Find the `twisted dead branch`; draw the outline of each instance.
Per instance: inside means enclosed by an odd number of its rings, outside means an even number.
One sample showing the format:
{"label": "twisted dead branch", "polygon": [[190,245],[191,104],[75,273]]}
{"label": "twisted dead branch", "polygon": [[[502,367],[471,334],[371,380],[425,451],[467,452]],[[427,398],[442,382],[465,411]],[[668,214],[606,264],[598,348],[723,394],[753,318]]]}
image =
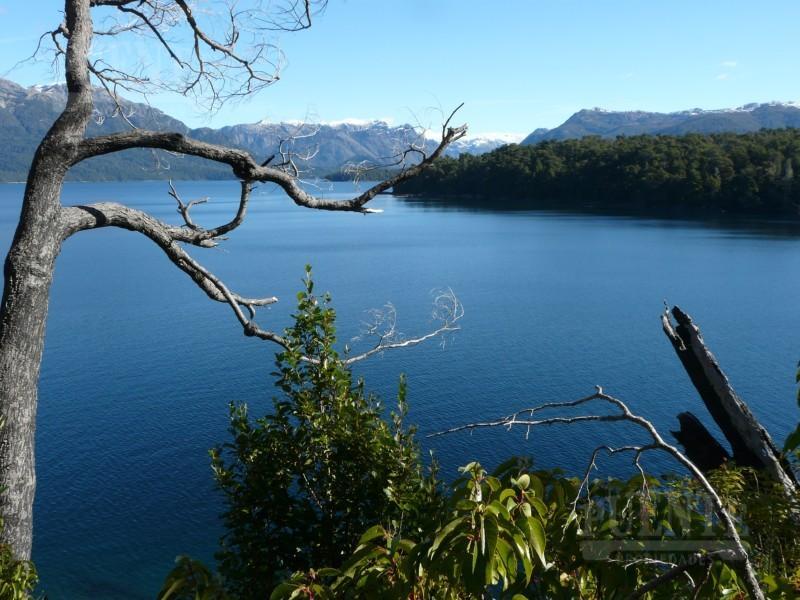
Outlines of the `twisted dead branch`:
{"label": "twisted dead branch", "polygon": [[[19,559],[29,559],[32,545],[33,503],[36,485],[34,451],[39,376],[45,336],[45,323],[56,260],[65,239],[82,231],[112,226],[140,233],[158,245],[170,261],[188,275],[209,298],[229,305],[245,334],[286,346],[283,337],[256,322],[256,309],[278,301],[273,295],[253,298],[238,294],[188,253],[185,247],[212,248],[243,223],[254,185],[274,182],[298,206],[324,210],[375,213],[368,205],[377,195],[429,167],[450,143],[466,135],[466,126],[450,127],[448,119],[441,142],[425,159],[348,200],[338,201],[308,192],[299,178],[298,155],[285,142],[279,162],[256,160],[244,151],[196,141],[180,133],[136,129],[135,117],[117,94],[121,90],[147,98],[150,92],[175,91],[215,111],[226,102],[254,94],[278,80],[284,58],[269,32],[305,29],[325,4],[324,0],[252,0],[237,6],[236,0],[219,0],[210,7],[225,7],[220,11],[201,9],[191,0],[64,0],[61,22],[43,35],[36,53],[46,47],[52,50],[54,65],[63,65],[67,103],[37,149],[29,171],[19,223],[6,259],[2,304],[0,308],[0,417],[8,423],[0,432],[0,509],[5,519],[0,538]],[[63,183],[71,167],[90,158],[133,148],[141,148],[202,158],[227,165],[242,187],[237,211],[228,222],[211,228],[201,227],[192,217],[200,201],[184,202],[174,185],[169,189],[182,220],[180,225],[168,224],[144,212],[111,201],[70,207],[62,204]],[[160,49],[171,71],[162,72],[123,56],[117,65],[108,49],[126,38],[135,42],[149,38],[148,53]],[[115,111],[132,129],[100,137],[86,137],[90,121],[104,118],[94,100],[99,85],[109,96]],[[414,344],[415,340],[387,340],[362,355]],[[454,321],[447,321],[437,331],[452,331]]]}
{"label": "twisted dead branch", "polygon": [[[634,452],[634,464],[638,466],[638,459],[644,452],[655,450],[667,453],[686,469],[701,486],[708,496],[734,547],[735,556],[725,555],[727,562],[735,563],[741,570],[750,597],[756,600],[764,600],[764,595],[759,585],[756,572],[739,535],[733,519],[714,488],[699,468],[678,449],[665,441],[651,422],[643,417],[632,412],[624,402],[605,393],[598,385],[595,393],[577,400],[562,402],[551,402],[524,409],[497,420],[472,423],[458,426],[428,435],[435,437],[463,431],[471,431],[483,428],[503,427],[509,430],[516,426],[531,428],[540,426],[567,425],[586,422],[630,422],[647,432],[652,441],[647,444],[626,446],[618,448],[602,446],[594,450],[585,476],[578,492],[578,499],[583,491],[598,454],[604,450],[610,453]],[[602,401],[617,411],[609,414],[593,413],[567,417],[532,418],[543,410],[581,407],[593,401]],[[681,573],[677,568],[672,576],[666,577],[668,572],[647,584],[654,587],[670,580]],[[646,590],[641,588],[631,597],[636,598],[653,588],[648,586]]]}

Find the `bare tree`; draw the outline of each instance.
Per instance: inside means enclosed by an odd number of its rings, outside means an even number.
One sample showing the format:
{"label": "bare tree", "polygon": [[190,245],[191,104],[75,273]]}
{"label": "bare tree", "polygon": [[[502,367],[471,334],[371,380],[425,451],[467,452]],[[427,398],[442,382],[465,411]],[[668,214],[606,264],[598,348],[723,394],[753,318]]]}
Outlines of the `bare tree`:
{"label": "bare tree", "polygon": [[[187,253],[185,246],[212,247],[244,221],[253,186],[261,181],[276,184],[299,206],[332,211],[373,212],[366,206],[378,194],[427,168],[450,143],[466,135],[466,126],[450,127],[451,114],[443,126],[441,141],[431,152],[414,148],[418,161],[407,164],[395,175],[348,200],[334,201],[305,192],[293,170],[270,164],[271,160],[257,160],[244,151],[196,141],[182,134],[136,129],[90,139],[84,134],[93,114],[93,82],[101,85],[114,98],[121,117],[127,117],[116,94],[121,91],[143,93],[167,89],[204,102],[213,110],[226,101],[255,93],[280,78],[281,52],[267,40],[269,31],[306,29],[322,4],[307,0],[229,2],[174,0],[66,0],[62,22],[41,39],[51,43],[57,61],[63,64],[68,94],[66,106],[38,147],[29,172],[19,223],[5,264],[3,297],[0,312],[0,421],[0,485],[3,489],[0,511],[6,521],[2,539],[20,559],[30,557],[32,537],[32,510],[35,488],[34,440],[38,382],[50,288],[56,260],[64,240],[78,232],[105,227],[116,227],[141,233],[160,247],[169,260],[188,275],[210,299],[228,304],[247,335],[284,345],[283,337],[255,322],[256,309],[277,301],[275,297],[250,298],[237,294]],[[87,159],[134,148],[146,148],[197,157],[228,165],[242,187],[237,212],[229,222],[209,229],[201,228],[189,214],[196,202],[184,202],[174,188],[170,189],[184,222],[179,226],[169,225],[144,212],[114,202],[64,207],[61,203],[62,184],[70,168]],[[143,69],[113,64],[91,52],[93,40],[125,35],[146,36],[165,53],[179,75],[165,78],[147,73]],[[389,337],[364,356],[392,347],[411,345],[415,340],[399,340]],[[452,330],[461,311],[457,301],[449,307],[450,316],[437,331]]]}

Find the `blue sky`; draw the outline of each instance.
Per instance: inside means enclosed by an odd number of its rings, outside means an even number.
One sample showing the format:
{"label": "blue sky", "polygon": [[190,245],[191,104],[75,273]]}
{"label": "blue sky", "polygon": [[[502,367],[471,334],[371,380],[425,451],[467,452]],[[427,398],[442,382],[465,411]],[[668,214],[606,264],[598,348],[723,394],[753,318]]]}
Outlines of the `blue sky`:
{"label": "blue sky", "polygon": [[[180,96],[154,96],[150,102],[193,126],[214,126],[262,120],[304,119],[308,113],[319,120],[388,118],[396,122],[436,123],[438,106],[445,110],[465,101],[461,119],[468,122],[472,133],[507,132],[525,134],[537,127],[555,127],[578,109],[599,106],[607,109],[669,111],[691,108],[718,108],[775,100],[800,100],[800,2],[793,0],[767,2],[570,0],[489,2],[472,0],[330,0],[327,10],[317,18],[311,30],[281,36],[279,43],[288,60],[280,82],[253,98],[210,115]],[[40,32],[58,25],[62,0],[0,0],[0,75],[28,85],[56,80],[48,64],[26,65],[10,72],[12,65],[32,52]],[[134,40],[118,56],[144,55],[156,62],[158,49]]]}

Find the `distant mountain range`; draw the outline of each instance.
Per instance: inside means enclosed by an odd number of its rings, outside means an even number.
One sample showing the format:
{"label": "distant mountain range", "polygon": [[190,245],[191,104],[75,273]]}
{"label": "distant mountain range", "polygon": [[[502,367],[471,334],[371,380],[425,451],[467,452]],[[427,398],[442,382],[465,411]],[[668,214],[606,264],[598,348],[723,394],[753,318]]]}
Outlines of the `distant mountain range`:
{"label": "distant mountain range", "polygon": [[[192,129],[180,121],[149,105],[122,100],[123,111],[135,125],[144,129],[178,131],[203,141],[242,148],[261,161],[279,151],[280,140],[295,137],[293,152],[312,157],[302,164],[316,176],[324,176],[341,170],[345,165],[359,162],[382,163],[410,141],[419,141],[416,130],[409,125],[392,126],[382,121],[342,121],[312,125],[263,122],[222,127]],[[774,102],[762,104],[750,104],[734,109],[707,110],[695,109],[669,113],[637,111],[610,111],[598,108],[581,110],[554,129],[536,129],[520,143],[526,146],[548,140],[574,139],[589,136],[614,137],[622,135],[659,134],[679,135],[687,133],[748,132],[768,128],[800,128],[800,104]],[[67,101],[64,85],[24,87],[0,78],[0,181],[24,181],[36,147]],[[179,157],[147,150],[130,150],[113,155],[96,158],[76,166],[70,173],[71,179],[84,180],[163,179],[217,179],[231,177],[228,167],[190,157]],[[116,106],[102,89],[95,92],[96,115],[89,127],[88,135],[106,134],[129,129],[129,125],[115,112]],[[447,155],[480,154],[519,140],[513,136],[495,134],[459,140],[448,149]],[[429,148],[436,146],[434,140],[424,140]]]}
{"label": "distant mountain range", "polygon": [[621,135],[657,134],[676,135],[691,133],[716,133],[723,132],[742,133],[756,131],[761,129],[800,128],[800,104],[790,102],[784,103],[772,102],[760,104],[750,104],[734,109],[709,110],[693,109],[670,113],[662,113],[638,111],[610,111],[598,108],[582,110],[574,114],[561,125],[552,129],[536,129],[522,141],[522,145],[531,145],[547,140],[575,139],[589,136],[614,137]]}
{"label": "distant mountain range", "polygon": [[[230,126],[217,129],[205,128],[191,129],[180,121],[148,105],[122,100],[125,115],[137,126],[144,129],[178,131],[200,140],[245,149],[260,161],[278,152],[281,139],[296,137],[292,150],[299,155],[313,156],[301,164],[318,176],[338,171],[347,164],[361,162],[384,163],[409,141],[419,141],[417,131],[409,125],[392,126],[382,121],[347,121],[325,124],[271,123],[263,122]],[[24,87],[0,78],[0,181],[21,181],[26,178],[31,159],[38,144],[65,104],[66,92],[64,85]],[[180,157],[144,150],[130,150],[113,155],[96,158],[76,166],[70,173],[71,179],[86,180],[157,179],[213,179],[230,177],[230,170],[225,166],[189,157]],[[115,114],[115,105],[104,91],[97,89],[95,93],[96,115],[89,127],[88,135],[99,135],[127,130],[129,126],[121,116]],[[506,138],[484,138],[461,139],[447,150],[452,157],[464,152],[479,154],[508,143]],[[424,140],[431,149],[436,145],[433,140]]]}

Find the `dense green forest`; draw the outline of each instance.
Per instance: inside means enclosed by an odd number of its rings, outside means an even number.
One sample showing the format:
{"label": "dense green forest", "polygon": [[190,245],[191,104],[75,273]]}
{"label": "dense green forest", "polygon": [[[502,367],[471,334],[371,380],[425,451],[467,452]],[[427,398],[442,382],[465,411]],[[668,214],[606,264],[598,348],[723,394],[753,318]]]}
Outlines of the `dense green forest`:
{"label": "dense green forest", "polygon": [[364,173],[360,173],[343,169],[326,174],[323,178],[329,181],[336,182],[348,182],[356,180],[361,181],[381,181],[389,178],[395,175],[399,172],[399,168],[375,168],[364,171]]}
{"label": "dense green forest", "polygon": [[457,159],[442,158],[414,179],[396,186],[395,192],[404,194],[457,197],[460,202],[508,199],[541,208],[570,208],[587,207],[681,212],[704,211],[750,214],[797,215],[800,204],[800,183],[794,174],[800,163],[800,129],[782,129],[743,134],[691,134],[679,136],[645,135],[609,139],[586,137],[578,140],[546,141],[533,146],[508,145],[481,156],[462,155]]}

